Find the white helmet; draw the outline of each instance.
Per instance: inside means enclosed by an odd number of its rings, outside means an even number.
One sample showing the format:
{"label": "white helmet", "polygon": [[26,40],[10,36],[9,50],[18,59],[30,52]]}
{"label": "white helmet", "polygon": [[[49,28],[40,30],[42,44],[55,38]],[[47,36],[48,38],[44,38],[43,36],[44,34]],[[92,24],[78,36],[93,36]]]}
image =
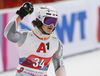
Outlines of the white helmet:
{"label": "white helmet", "polygon": [[[50,24],[54,24],[55,27],[58,19],[58,13],[53,7],[49,6],[42,6],[38,8],[37,13],[36,22],[33,21],[33,24],[37,25],[38,29],[39,27],[43,32],[42,33],[50,35],[50,34],[47,33],[41,28],[43,24],[45,24],[49,26]],[[54,27],[53,32],[55,29]]]}
{"label": "white helmet", "polygon": [[43,18],[44,17],[49,17],[58,18],[58,13],[53,7],[49,6],[42,6],[38,8],[37,13],[37,17],[42,23],[43,21],[42,22]]}

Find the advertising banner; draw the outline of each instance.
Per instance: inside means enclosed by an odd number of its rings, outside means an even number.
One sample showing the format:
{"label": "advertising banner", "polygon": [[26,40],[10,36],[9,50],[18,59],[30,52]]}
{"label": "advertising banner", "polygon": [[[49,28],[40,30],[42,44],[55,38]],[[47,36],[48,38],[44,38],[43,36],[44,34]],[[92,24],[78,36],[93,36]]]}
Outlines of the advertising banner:
{"label": "advertising banner", "polygon": [[95,47],[100,48],[100,0],[95,0],[97,1],[93,0],[92,1],[90,0],[87,1],[90,7],[89,8],[90,13],[89,14],[89,18],[90,22],[89,20],[90,24],[91,29],[92,27],[91,32],[92,36],[94,44],[95,44]]}

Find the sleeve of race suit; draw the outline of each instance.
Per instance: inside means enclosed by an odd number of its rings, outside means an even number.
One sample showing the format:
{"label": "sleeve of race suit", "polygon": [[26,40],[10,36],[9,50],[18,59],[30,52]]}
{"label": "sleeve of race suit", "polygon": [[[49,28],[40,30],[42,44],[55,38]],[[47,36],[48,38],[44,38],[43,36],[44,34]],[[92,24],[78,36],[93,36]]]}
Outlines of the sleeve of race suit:
{"label": "sleeve of race suit", "polygon": [[63,47],[61,43],[62,42],[59,42],[59,46],[57,51],[56,52],[53,56],[53,58],[52,58],[55,70],[55,71],[61,67],[59,66],[63,66]]}
{"label": "sleeve of race suit", "polygon": [[63,62],[63,46],[61,42],[60,41],[59,39],[59,46],[57,51],[56,52],[53,56],[52,61],[53,59],[54,69],[55,67],[56,76],[66,76],[66,74]]}
{"label": "sleeve of race suit", "polygon": [[[16,18],[17,20],[18,15],[15,15],[10,21],[5,28],[4,32],[4,36],[9,40],[10,40],[10,41],[15,43],[21,41],[19,40],[23,37],[23,33],[22,35],[18,30],[17,32],[16,26],[17,28],[17,23]],[[25,35],[25,34],[24,33],[24,35]]]}

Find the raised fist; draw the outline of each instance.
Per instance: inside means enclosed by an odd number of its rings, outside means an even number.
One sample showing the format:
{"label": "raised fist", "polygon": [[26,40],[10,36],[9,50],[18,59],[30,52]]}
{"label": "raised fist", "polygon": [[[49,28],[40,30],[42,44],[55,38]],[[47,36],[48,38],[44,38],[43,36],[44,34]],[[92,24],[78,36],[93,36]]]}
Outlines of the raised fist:
{"label": "raised fist", "polygon": [[34,10],[33,5],[33,3],[31,2],[27,2],[23,4],[19,10],[17,10],[16,14],[18,14],[21,18],[22,19],[27,15],[31,14]]}

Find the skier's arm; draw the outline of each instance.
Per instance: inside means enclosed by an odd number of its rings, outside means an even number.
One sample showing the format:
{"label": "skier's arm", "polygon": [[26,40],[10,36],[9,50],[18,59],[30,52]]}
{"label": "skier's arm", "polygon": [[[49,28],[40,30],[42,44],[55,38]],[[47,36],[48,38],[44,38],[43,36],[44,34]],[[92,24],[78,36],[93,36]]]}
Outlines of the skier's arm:
{"label": "skier's arm", "polygon": [[34,9],[33,7],[33,3],[31,3],[27,2],[22,5],[22,6],[19,10],[18,9],[16,13],[17,15],[13,18],[12,19],[7,25],[4,31],[4,36],[9,40],[13,42],[17,42],[21,39],[26,35],[25,33],[21,34],[21,33],[17,31],[17,29],[22,19],[27,15],[32,13]]}
{"label": "skier's arm", "polygon": [[60,41],[59,43],[59,47],[57,51],[53,56],[52,61],[53,59],[54,69],[55,67],[56,76],[66,76],[66,73],[65,68],[63,64],[63,47]]}
{"label": "skier's arm", "polygon": [[16,31],[16,29],[18,26],[21,20],[20,16],[16,15],[12,18],[12,19],[7,25],[5,28],[4,32],[4,36],[9,40],[13,42],[18,42],[19,38],[20,40],[21,34],[20,33]]}

